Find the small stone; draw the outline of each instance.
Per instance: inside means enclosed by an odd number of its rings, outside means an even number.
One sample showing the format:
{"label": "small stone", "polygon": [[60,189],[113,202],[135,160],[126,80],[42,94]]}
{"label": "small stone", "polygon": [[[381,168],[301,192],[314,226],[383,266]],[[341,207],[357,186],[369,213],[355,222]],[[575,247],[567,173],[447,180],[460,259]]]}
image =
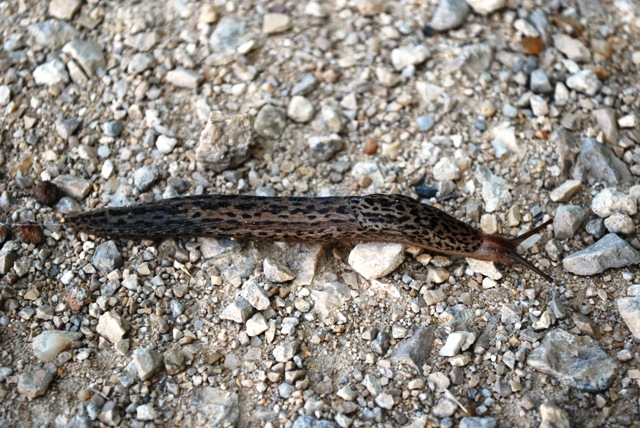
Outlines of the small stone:
{"label": "small stone", "polygon": [[219,14],[217,9],[214,5],[208,4],[204,4],[201,9],[199,18],[199,22],[209,24],[213,24],[217,22]]}
{"label": "small stone", "polygon": [[423,293],[423,297],[427,306],[432,306],[441,302],[445,301],[447,297],[444,292],[440,289],[435,289],[433,290],[428,290]]}
{"label": "small stone", "polygon": [[190,403],[190,408],[195,409],[196,419],[194,425],[202,427],[236,426],[238,421],[240,411],[238,394],[229,390],[225,390],[211,387],[203,387],[193,391]]}
{"label": "small stone", "polygon": [[617,307],[620,315],[636,340],[640,340],[640,294],[632,297],[621,298],[616,300]]}
{"label": "small stone", "polygon": [[609,232],[618,234],[629,235],[633,234],[636,230],[635,224],[632,219],[628,215],[621,213],[615,213],[610,216],[604,220],[604,225]]}
{"label": "small stone", "polygon": [[537,94],[541,94],[548,93],[552,92],[553,88],[545,71],[541,69],[536,69],[531,72],[530,79],[530,87],[531,91]]}
{"label": "small stone", "polygon": [[42,181],[37,184],[34,189],[35,197],[36,201],[42,205],[53,206],[57,203],[61,196],[60,192],[57,186],[51,182],[47,181]]}
{"label": "small stone", "polygon": [[605,235],[604,223],[603,220],[599,218],[588,221],[584,229],[591,235],[598,239]]}
{"label": "small stone", "polygon": [[515,307],[511,305],[503,304],[500,311],[501,321],[506,324],[515,324],[521,321],[521,312]]}
{"label": "small stone", "polygon": [[384,356],[387,352],[390,346],[390,335],[384,331],[380,331],[377,335],[375,339],[371,343],[371,347],[374,352],[379,355]]}
{"label": "small stone", "polygon": [[435,338],[434,332],[436,326],[430,325],[418,327],[410,338],[402,342],[397,348],[392,357],[392,361],[401,361],[413,365],[416,369],[421,370],[424,364],[429,361]]}
{"label": "small stone", "polygon": [[63,47],[62,52],[68,55],[78,63],[87,76],[94,76],[98,71],[106,66],[105,57],[101,47],[93,43],[80,40],[72,40]]}
{"label": "small stone", "polygon": [[142,404],[136,408],[136,419],[143,421],[152,421],[157,418],[157,413],[154,409],[151,404]]}
{"label": "small stone", "polygon": [[390,244],[373,242],[371,243],[363,243],[356,245],[350,253],[348,262],[354,270],[367,279],[371,280],[380,278],[390,273],[398,267],[404,260],[404,244]]}
{"label": "small stone", "polygon": [[459,428],[495,428],[497,425],[497,420],[493,418],[471,417],[463,417],[460,422]]}
{"label": "small stone", "polygon": [[539,410],[541,418],[540,428],[571,428],[571,421],[567,413],[553,402],[548,401],[540,405]]}
{"label": "small stone", "polygon": [[160,173],[158,169],[154,166],[143,166],[135,171],[133,174],[134,185],[142,192],[146,192],[151,188],[153,184],[160,179]]}
{"label": "small stone", "polygon": [[313,73],[307,73],[302,76],[297,84],[292,88],[291,94],[294,96],[298,95],[303,96],[308,94],[312,92],[318,85],[318,81]]}
{"label": "small stone", "polygon": [[410,65],[417,65],[423,63],[429,57],[429,53],[425,45],[421,45],[405,46],[393,49],[391,53],[391,61],[395,69],[399,71]]}
{"label": "small stone", "polygon": [[287,266],[271,258],[268,257],[263,260],[263,270],[265,277],[268,281],[279,283],[284,283],[291,280],[295,279],[295,276]]}
{"label": "small stone", "polygon": [[386,2],[379,0],[356,0],[356,5],[359,11],[362,15],[367,16],[377,15],[383,13],[385,8]]}
{"label": "small stone", "polygon": [[506,0],[467,0],[467,2],[476,13],[483,15],[487,15],[492,13],[506,6]]}
{"label": "small stone", "polygon": [[573,205],[562,205],[557,208],[553,223],[555,237],[560,240],[569,239],[573,237],[584,221],[586,219],[587,215],[586,211],[579,206]]}
{"label": "small stone", "polygon": [[30,41],[35,45],[44,46],[53,51],[58,50],[67,42],[79,36],[78,32],[73,26],[66,22],[54,19],[35,23],[28,26],[28,30]]}
{"label": "small stone", "polygon": [[36,358],[43,362],[49,362],[56,358],[60,353],[68,348],[72,343],[77,341],[82,337],[82,333],[63,331],[54,331],[45,331],[35,337],[32,343],[33,352]]}
{"label": "small stone", "polygon": [[71,175],[60,175],[53,180],[54,184],[58,186],[63,193],[79,200],[86,198],[91,191],[92,187],[91,182]]}
{"label": "small stone", "polygon": [[119,426],[121,421],[120,409],[118,405],[113,401],[107,401],[103,406],[98,416],[99,420],[109,426]]}
{"label": "small stone", "polygon": [[92,260],[93,265],[99,270],[103,272],[110,272],[122,266],[123,259],[114,241],[110,240],[97,245]]}
{"label": "small stone", "polygon": [[0,85],[0,106],[4,106],[8,104],[11,100],[11,91],[8,85]]}
{"label": "small stone", "polygon": [[230,55],[234,54],[237,48],[249,40],[245,33],[246,29],[246,22],[239,18],[233,15],[229,15],[223,17],[217,24],[209,39],[209,45],[211,49],[215,54]]}
{"label": "small stone", "polygon": [[163,355],[163,359],[164,365],[168,375],[175,375],[183,371],[186,365],[185,360],[186,358],[184,352],[178,349],[171,349],[166,351]]}
{"label": "small stone", "polygon": [[445,31],[456,28],[463,23],[470,10],[468,3],[464,0],[440,0],[437,8],[430,22],[430,26],[437,31]]}
{"label": "small stone", "polygon": [[71,20],[82,4],[82,0],[52,0],[49,4],[48,12],[52,16],[58,19],[65,20]]}
{"label": "small stone", "polygon": [[315,111],[312,103],[306,98],[303,96],[297,95],[293,96],[287,108],[287,116],[296,122],[301,123],[305,123],[309,121],[313,118]]}
{"label": "small stone", "polygon": [[618,191],[613,188],[606,188],[601,191],[592,199],[591,208],[595,214],[602,218],[608,217],[617,212],[625,213],[631,216],[635,215],[637,212],[637,202],[636,198]]}
{"label": "small stone", "polygon": [[631,174],[626,164],[621,160],[616,157],[611,148],[599,143],[594,138],[585,138],[582,143],[578,160],[578,164],[575,170],[578,174],[573,178],[580,179],[585,173],[589,176],[599,180],[602,180],[611,185],[622,183],[626,183],[631,181]]}
{"label": "small stone", "polygon": [[577,62],[589,62],[591,59],[591,53],[587,47],[579,40],[561,33],[554,36],[554,44],[556,48],[570,59]]}
{"label": "small stone", "polygon": [[574,323],[583,334],[586,334],[595,339],[598,339],[599,333],[599,329],[596,323],[595,323],[588,317],[579,312],[577,312],[572,315],[572,319]]}
{"label": "small stone", "polygon": [[638,123],[638,122],[637,118],[635,114],[631,114],[621,117],[618,121],[618,125],[622,128],[633,128],[637,127]]}
{"label": "small stone", "polygon": [[171,153],[177,144],[177,139],[173,138],[163,135],[159,135],[156,141],[156,147],[160,153],[165,154]]}
{"label": "small stone", "polygon": [[418,127],[420,131],[425,132],[429,131],[435,124],[435,119],[430,115],[424,115],[416,118],[416,124]]}
{"label": "small stone", "polygon": [[69,83],[69,76],[63,62],[58,59],[54,59],[49,62],[43,64],[36,67],[33,73],[34,80],[36,84],[41,85],[53,86],[62,83]]}
{"label": "small stone", "polygon": [[594,96],[599,91],[602,86],[602,84],[593,70],[586,69],[577,72],[568,77],[566,81],[567,86],[572,89],[590,96]]}
{"label": "small stone", "polygon": [[482,186],[482,197],[485,202],[485,210],[490,213],[495,211],[503,206],[511,203],[513,198],[508,189],[506,181],[500,177],[493,175],[487,166],[483,165],[478,167],[475,173],[475,176]]}
{"label": "small stone", "polygon": [[194,89],[198,88],[204,77],[198,72],[194,70],[190,70],[182,68],[178,68],[167,72],[166,78],[167,82],[177,87],[181,88]]}
{"label": "small stone", "polygon": [[221,172],[239,166],[248,158],[250,147],[253,141],[252,134],[252,118],[247,114],[240,114],[228,116],[218,111],[210,113],[208,121],[200,136],[199,143],[195,153],[197,161],[216,172]]}
{"label": "small stone", "polygon": [[267,104],[260,109],[255,119],[254,126],[255,131],[261,136],[274,139],[280,137],[286,126],[286,112],[281,108]]}
{"label": "small stone", "polygon": [[556,320],[553,314],[550,310],[545,310],[542,314],[539,319],[532,323],[532,327],[535,331],[546,330],[550,328],[550,326],[554,324]]}
{"label": "small stone", "polygon": [[281,13],[267,13],[263,19],[262,32],[266,34],[274,34],[283,32],[289,30],[292,26],[291,20],[289,16]]}
{"label": "small stone", "polygon": [[616,234],[610,233],[605,236],[594,244],[587,248],[567,256],[563,261],[563,267],[570,272],[579,275],[592,275],[600,273],[609,268],[617,268],[629,266],[640,263],[640,253]]}
{"label": "small stone", "polygon": [[74,118],[67,118],[67,119],[56,121],[56,131],[60,137],[66,141],[76,132],[79,127],[81,123],[78,119]]}
{"label": "small stone", "polygon": [[535,95],[530,98],[530,106],[532,111],[535,116],[546,116],[549,112],[548,104],[544,98],[538,95]]}
{"label": "small stone", "polygon": [[246,300],[256,309],[260,311],[265,310],[270,307],[270,302],[268,297],[259,285],[253,280],[248,280],[243,286],[241,292],[241,296]]}
{"label": "small stone", "polygon": [[468,258],[466,260],[469,266],[474,272],[479,273],[496,281],[500,280],[503,276],[501,272],[498,270],[493,262],[484,261]]}
{"label": "small stone", "polygon": [[474,333],[462,331],[457,331],[449,334],[447,338],[446,342],[438,354],[441,356],[451,357],[457,355],[461,350],[463,351],[467,349],[474,343],[476,339],[476,335]]}
{"label": "small stone", "polygon": [[117,138],[120,136],[124,129],[124,125],[122,121],[116,120],[112,120],[114,121],[109,121],[104,124],[104,131],[106,135],[110,137]]}
{"label": "small stone", "polygon": [[451,400],[445,398],[440,401],[433,407],[432,412],[435,417],[440,418],[448,418],[452,416],[456,412],[457,408],[456,403]]}
{"label": "small stone", "polygon": [[438,181],[454,181],[459,179],[461,175],[460,170],[457,164],[448,157],[442,157],[436,164],[433,168],[433,177]]}
{"label": "small stone", "polygon": [[557,202],[566,202],[570,200],[573,196],[582,190],[582,182],[578,180],[567,180],[557,187],[550,192],[550,197],[552,201]]}
{"label": "small stone", "polygon": [[342,138],[336,134],[331,134],[327,136],[316,136],[309,138],[308,143],[313,160],[317,162],[325,162],[331,159],[336,153],[342,149],[343,145]]}
{"label": "small stone", "polygon": [[293,358],[297,352],[299,347],[299,341],[288,341],[275,347],[273,351],[273,356],[277,362],[285,363]]}
{"label": "small stone", "polygon": [[160,367],[162,364],[162,358],[154,351],[144,348],[139,348],[134,351],[132,363],[136,370],[138,377],[141,381],[145,381],[151,378]]}
{"label": "small stone", "polygon": [[597,122],[598,126],[602,131],[604,135],[606,141],[610,144],[617,144],[619,135],[618,130],[618,124],[616,120],[616,113],[615,109],[611,108],[601,108],[593,111],[593,115]]}
{"label": "small stone", "polygon": [[46,392],[57,371],[55,367],[50,364],[42,368],[40,368],[20,374],[17,385],[18,392],[26,396],[27,398],[32,399],[42,395]]}
{"label": "small stone", "polygon": [[385,409],[390,410],[393,408],[394,404],[394,399],[392,395],[382,392],[384,393],[379,394],[375,399],[375,403],[380,407]]}
{"label": "small stone", "polygon": [[400,80],[399,76],[393,72],[383,67],[377,66],[375,70],[376,77],[381,84],[386,87],[392,87],[398,84]]}
{"label": "small stone", "polygon": [[527,364],[539,371],[553,376],[568,383],[572,387],[584,392],[600,392],[606,390],[612,382],[616,372],[617,364],[599,345],[596,341],[587,336],[576,336],[560,329],[550,331],[546,334],[540,346],[532,351],[527,360]]}
{"label": "small stone", "polygon": [[257,313],[251,317],[246,323],[246,332],[249,337],[255,337],[268,330],[269,325],[267,321],[262,313]]}
{"label": "small stone", "polygon": [[246,322],[250,317],[253,312],[253,308],[250,303],[243,299],[240,299],[229,304],[222,312],[220,316],[222,320],[223,319],[233,321],[241,324]]}
{"label": "small stone", "polygon": [[114,344],[122,340],[130,328],[131,327],[129,323],[116,313],[112,311],[108,311],[100,316],[98,322],[96,329],[97,333]]}
{"label": "small stone", "polygon": [[0,252],[0,274],[7,274],[11,270],[17,259],[17,255],[14,251],[10,251],[6,249],[2,249]]}

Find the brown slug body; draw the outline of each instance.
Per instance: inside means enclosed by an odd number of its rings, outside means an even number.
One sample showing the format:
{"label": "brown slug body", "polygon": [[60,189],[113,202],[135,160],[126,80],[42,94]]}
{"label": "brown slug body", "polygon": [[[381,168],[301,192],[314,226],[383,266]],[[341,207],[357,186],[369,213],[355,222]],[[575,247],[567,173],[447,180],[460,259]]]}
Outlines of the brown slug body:
{"label": "brown slug body", "polygon": [[156,202],[132,206],[100,209],[67,217],[63,224],[92,234],[116,237],[159,239],[174,236],[200,236],[227,237],[325,243],[348,240],[394,242],[405,243],[443,254],[467,257],[480,260],[522,264],[552,283],[553,279],[518,254],[515,249],[524,240],[548,225],[549,221],[516,238],[507,238],[496,235],[488,235],[436,208],[406,196],[373,194],[366,196],[313,198],[301,197],[263,197],[236,195],[208,195],[179,197]]}

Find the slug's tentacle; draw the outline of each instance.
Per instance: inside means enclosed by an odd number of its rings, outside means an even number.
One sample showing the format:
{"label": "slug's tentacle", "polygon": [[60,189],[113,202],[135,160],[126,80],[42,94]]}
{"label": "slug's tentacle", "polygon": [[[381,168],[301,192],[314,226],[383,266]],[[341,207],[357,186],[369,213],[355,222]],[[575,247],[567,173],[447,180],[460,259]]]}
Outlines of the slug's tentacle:
{"label": "slug's tentacle", "polygon": [[520,243],[546,226],[549,221],[518,237],[510,239],[495,235],[488,235],[434,207],[405,196],[378,194],[359,197],[306,198],[302,197],[261,197],[237,195],[208,195],[181,197],[128,207],[105,208],[71,216],[64,220],[66,225],[92,234],[126,238],[145,238],[158,239],[176,236],[210,236],[324,243],[340,241],[382,241],[406,243],[439,253],[507,263],[518,262],[548,280],[552,279],[518,254],[515,249]]}

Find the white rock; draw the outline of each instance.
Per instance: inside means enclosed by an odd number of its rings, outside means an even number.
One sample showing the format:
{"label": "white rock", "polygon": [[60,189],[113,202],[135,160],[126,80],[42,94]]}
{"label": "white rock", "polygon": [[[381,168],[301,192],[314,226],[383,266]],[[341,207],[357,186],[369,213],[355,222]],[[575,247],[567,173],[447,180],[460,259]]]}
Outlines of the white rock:
{"label": "white rock", "polygon": [[396,70],[401,70],[409,65],[416,65],[426,61],[429,55],[427,48],[423,45],[415,45],[413,46],[404,46],[392,50],[391,55],[391,61]]}
{"label": "white rock", "polygon": [[45,331],[35,337],[32,343],[32,347],[35,357],[44,362],[49,362],[56,358],[60,353],[66,349],[75,341],[81,339],[82,334],[77,332],[59,331]]}
{"label": "white rock", "polygon": [[616,300],[618,311],[636,340],[640,340],[640,296],[635,296],[633,297],[621,298]]}
{"label": "white rock", "polygon": [[567,86],[572,89],[590,96],[594,95],[599,91],[602,86],[602,84],[595,73],[591,70],[581,70],[571,75],[566,81]]}
{"label": "white rock", "polygon": [[130,328],[130,324],[116,313],[112,311],[108,311],[100,316],[96,330],[100,335],[114,344],[124,338],[127,332]]}
{"label": "white rock", "polygon": [[370,243],[362,243],[355,246],[349,256],[348,262],[354,270],[364,277],[370,280],[382,277],[390,273],[398,267],[404,259],[404,244],[392,244],[374,242]]}
{"label": "white rock", "polygon": [[618,120],[618,125],[622,128],[632,128],[637,126],[638,124],[637,118],[635,114],[631,114],[623,116],[619,119]]}
{"label": "white rock", "polygon": [[592,211],[601,218],[606,218],[616,212],[621,212],[632,216],[637,213],[637,202],[635,198],[631,196],[618,191],[613,188],[605,188],[594,197],[591,204]]}
{"label": "white rock", "polygon": [[442,157],[436,164],[433,168],[433,177],[438,181],[452,181],[456,180],[460,178],[460,170],[457,164],[447,157]]}
{"label": "white rock", "polygon": [[512,196],[509,191],[505,180],[492,174],[488,167],[484,165],[478,167],[475,173],[475,177],[482,184],[482,196],[485,203],[485,210],[490,213],[496,211],[501,207],[512,202]]}
{"label": "white rock", "polygon": [[582,190],[582,182],[579,180],[567,180],[559,186],[550,192],[550,197],[552,201],[557,202],[566,202],[570,200],[572,196],[573,196]]}
{"label": "white rock", "polygon": [[8,85],[0,85],[0,105],[3,106],[7,104],[8,104],[11,99],[11,93],[10,89]]}
{"label": "white rock", "polygon": [[184,88],[194,89],[199,86],[203,79],[202,75],[196,71],[192,70],[188,70],[183,68],[179,68],[167,72],[166,78],[167,82],[177,87]]}
{"label": "white rock", "polygon": [[34,81],[39,85],[44,85],[51,86],[56,84],[69,82],[69,76],[67,71],[63,62],[58,59],[55,59],[36,67],[33,73]]}
{"label": "white rock", "polygon": [[469,266],[474,272],[479,273],[496,281],[502,279],[502,273],[498,270],[493,262],[476,260],[477,259],[466,258],[467,262]]}
{"label": "white rock", "polygon": [[265,310],[270,307],[270,302],[268,297],[260,286],[253,280],[248,280],[243,286],[241,292],[241,296],[245,299],[256,309],[260,311]]}
{"label": "white rock", "polygon": [[286,31],[290,29],[292,25],[289,16],[281,13],[267,13],[264,17],[263,21],[262,32],[266,34],[273,34],[282,32]]}
{"label": "white rock", "polygon": [[521,150],[517,142],[515,132],[515,128],[508,123],[509,122],[505,122],[492,129],[493,137],[503,143],[511,152],[517,153]]}
{"label": "white rock", "polygon": [[143,404],[136,408],[136,419],[144,421],[150,421],[154,420],[157,416],[157,412],[155,410],[151,405],[147,404]]}
{"label": "white rock", "polygon": [[309,121],[313,118],[315,111],[312,103],[306,98],[303,96],[297,95],[293,96],[287,107],[287,116],[296,122],[301,123],[305,123]]}
{"label": "white rock", "polygon": [[619,234],[630,235],[637,231],[632,219],[628,215],[621,213],[615,213],[608,217],[604,221],[604,225],[610,233],[615,233]]}
{"label": "white rock", "polygon": [[230,304],[224,309],[220,315],[221,319],[229,320],[233,321],[237,323],[243,323],[248,320],[253,312],[253,308],[250,303],[243,299],[238,299],[240,300],[235,301]]}
{"label": "white rock", "polygon": [[467,2],[476,13],[484,15],[487,15],[502,8],[506,5],[506,0],[466,0]]}
{"label": "white rock", "polygon": [[554,38],[555,47],[573,61],[580,62],[587,62],[591,60],[591,53],[587,47],[579,40],[571,37],[565,34],[559,33]]}
{"label": "white rock", "polygon": [[548,104],[544,98],[538,95],[535,95],[530,98],[530,106],[532,111],[535,116],[546,116],[549,112]]}
{"label": "white rock", "polygon": [[156,141],[156,146],[160,153],[167,154],[172,152],[175,147],[177,143],[177,139],[165,136],[161,134],[158,137]]}
{"label": "white rock", "polygon": [[476,335],[474,333],[463,331],[457,331],[449,334],[446,341],[445,345],[440,349],[439,355],[442,356],[451,357],[457,355],[461,350],[463,351],[467,349],[474,343],[476,339]]}
{"label": "white rock", "polygon": [[267,321],[262,313],[257,313],[247,321],[246,324],[246,332],[249,337],[254,337],[268,330],[269,326]]}
{"label": "white rock", "polygon": [[382,85],[388,87],[392,87],[396,85],[400,80],[399,76],[391,71],[390,71],[383,67],[380,66],[375,68],[375,73],[378,80]]}
{"label": "white rock", "polygon": [[289,267],[271,258],[268,257],[263,260],[263,270],[265,277],[268,281],[279,283],[283,283],[295,279],[295,275],[289,268]]}

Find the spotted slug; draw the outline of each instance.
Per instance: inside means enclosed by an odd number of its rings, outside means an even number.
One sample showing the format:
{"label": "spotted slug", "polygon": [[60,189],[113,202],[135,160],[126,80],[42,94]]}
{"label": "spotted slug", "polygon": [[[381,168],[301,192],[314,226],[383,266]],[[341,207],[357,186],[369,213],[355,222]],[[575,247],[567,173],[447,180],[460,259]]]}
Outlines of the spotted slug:
{"label": "spotted slug", "polygon": [[200,236],[245,238],[269,240],[326,243],[341,241],[376,241],[405,243],[437,253],[510,264],[514,262],[521,264],[551,282],[552,278],[516,252],[519,244],[548,225],[549,221],[515,238],[486,234],[438,209],[406,196],[374,194],[365,196],[308,198],[304,197],[265,197],[234,195],[205,195],[180,197],[132,206],[99,209],[70,216],[64,219],[64,224],[91,234],[115,237],[157,239],[181,236],[189,237]]}

